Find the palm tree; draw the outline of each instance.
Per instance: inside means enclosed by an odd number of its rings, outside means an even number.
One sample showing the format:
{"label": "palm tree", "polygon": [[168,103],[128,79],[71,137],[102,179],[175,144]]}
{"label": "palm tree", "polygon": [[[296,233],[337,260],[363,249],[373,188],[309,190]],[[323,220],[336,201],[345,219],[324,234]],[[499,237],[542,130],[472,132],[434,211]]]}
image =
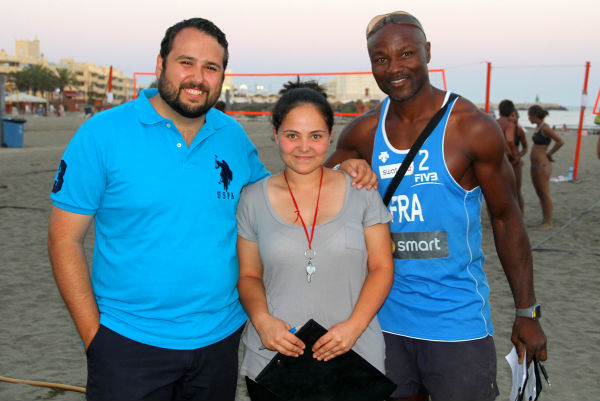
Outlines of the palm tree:
{"label": "palm tree", "polygon": [[21,92],[25,92],[31,90],[31,82],[30,75],[25,71],[21,70],[19,71],[14,71],[9,73],[8,76],[9,81],[13,83],[17,89]]}
{"label": "palm tree", "polygon": [[34,94],[38,91],[43,93],[54,90],[57,87],[56,82],[56,75],[48,68],[42,65],[33,64],[26,66],[23,70],[26,74],[30,76],[31,88]]}
{"label": "palm tree", "polygon": [[77,86],[81,84],[77,79],[76,74],[67,68],[58,67],[60,68],[56,68],[56,87],[60,90],[61,94],[61,98],[64,102],[64,91],[66,87],[73,86]]}
{"label": "palm tree", "polygon": [[33,64],[25,66],[21,71],[12,72],[9,74],[9,78],[20,91],[32,91],[34,95],[39,91],[44,94],[55,89],[57,79],[55,74],[45,66]]}

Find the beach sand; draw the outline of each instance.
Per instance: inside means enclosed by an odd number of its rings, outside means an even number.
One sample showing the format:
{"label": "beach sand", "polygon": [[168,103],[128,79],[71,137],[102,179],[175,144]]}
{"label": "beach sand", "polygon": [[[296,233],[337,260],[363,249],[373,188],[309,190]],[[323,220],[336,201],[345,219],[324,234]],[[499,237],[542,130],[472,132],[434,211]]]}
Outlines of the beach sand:
{"label": "beach sand", "polygon": [[[17,149],[0,148],[0,345],[0,376],[85,386],[86,376],[85,357],[76,330],[56,288],[47,254],[46,243],[47,225],[51,204],[48,198],[57,166],[66,145],[84,119],[81,114],[69,114],[65,117],[29,117],[25,126],[24,147]],[[539,204],[531,184],[528,157],[524,168],[523,189],[526,206],[524,217],[531,244],[547,250],[534,252],[535,284],[538,301],[543,305],[542,324],[548,338],[549,359],[546,365],[553,387],[544,387],[543,400],[600,400],[600,386],[598,382],[600,351],[600,325],[598,289],[600,285],[600,161],[595,157],[597,136],[582,138],[578,183],[560,182],[551,184],[555,208],[555,225],[553,230],[541,230],[536,227],[542,219]],[[492,232],[485,211],[483,217],[483,247],[487,255],[486,270],[491,286],[491,306],[496,334],[495,338],[498,357],[498,383],[501,393],[499,400],[507,400],[510,389],[510,370],[503,357],[511,350],[510,336],[514,313],[512,297],[494,249]],[[0,400],[84,400],[84,395],[79,393],[0,382]],[[271,130],[266,119],[240,121],[258,148],[261,158],[272,172],[280,172],[282,165],[271,138]],[[567,175],[568,167],[573,164],[576,136],[565,136],[566,145],[556,155],[553,176]],[[244,383],[240,378],[237,400],[247,400]],[[90,258],[93,241],[93,232],[88,235],[85,246]],[[336,123],[336,133],[344,126]]]}

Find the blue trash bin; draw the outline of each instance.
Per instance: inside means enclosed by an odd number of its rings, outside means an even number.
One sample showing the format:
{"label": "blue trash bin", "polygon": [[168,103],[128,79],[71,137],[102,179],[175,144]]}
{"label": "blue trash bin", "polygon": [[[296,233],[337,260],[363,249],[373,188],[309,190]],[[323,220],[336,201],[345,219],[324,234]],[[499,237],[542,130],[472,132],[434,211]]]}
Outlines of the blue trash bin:
{"label": "blue trash bin", "polygon": [[6,117],[2,119],[3,127],[3,131],[2,146],[7,147],[19,148],[23,146],[24,129],[25,119],[21,118]]}

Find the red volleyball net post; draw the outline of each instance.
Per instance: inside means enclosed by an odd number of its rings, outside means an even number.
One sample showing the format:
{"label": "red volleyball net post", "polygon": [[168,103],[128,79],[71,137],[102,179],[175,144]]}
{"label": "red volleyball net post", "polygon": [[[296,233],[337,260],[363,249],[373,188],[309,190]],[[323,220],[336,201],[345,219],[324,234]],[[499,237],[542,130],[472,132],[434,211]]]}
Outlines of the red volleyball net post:
{"label": "red volleyball net post", "polygon": [[593,111],[592,109],[593,114],[598,115],[600,115],[600,90],[599,88],[598,92],[594,106]]}
{"label": "red volleyball net post", "polygon": [[490,93],[491,75],[491,71],[492,67],[491,66],[491,62],[486,62],[487,66],[486,85],[485,107],[485,113],[489,115],[490,109]]}
{"label": "red volleyball net post", "polygon": [[584,83],[582,94],[581,106],[579,123],[577,135],[577,142],[576,146],[573,173],[573,181],[576,181],[577,177],[579,161],[581,140],[583,127],[584,116],[585,110],[587,103],[587,90],[589,75],[590,66],[590,62],[587,60],[586,65]]}
{"label": "red volleyball net post", "polygon": [[[261,116],[270,115],[272,106],[279,97],[279,91],[285,82],[297,79],[304,81],[313,80],[323,86],[334,109],[335,117],[354,117],[361,114],[381,101],[385,96],[379,89],[370,71],[366,72],[334,72],[300,73],[234,73],[226,72],[221,97],[228,105],[226,113],[232,115]],[[134,99],[142,88],[147,88],[154,79],[155,73],[143,72],[136,72],[133,77]],[[429,69],[432,84],[447,89],[445,69]]]}

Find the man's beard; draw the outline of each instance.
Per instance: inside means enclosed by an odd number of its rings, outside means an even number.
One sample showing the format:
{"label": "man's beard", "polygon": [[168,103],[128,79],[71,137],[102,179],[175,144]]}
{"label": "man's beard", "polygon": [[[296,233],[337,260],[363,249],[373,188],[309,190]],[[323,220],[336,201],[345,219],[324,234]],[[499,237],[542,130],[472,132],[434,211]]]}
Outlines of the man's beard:
{"label": "man's beard", "polygon": [[[197,118],[206,114],[218,100],[220,93],[212,94],[206,86],[202,84],[193,84],[191,83],[182,85],[177,89],[166,77],[165,70],[158,79],[158,92],[162,99],[176,112],[186,118]],[[180,96],[180,91],[187,88],[192,88],[200,90],[206,94],[206,98],[203,104],[187,104],[181,101]]]}
{"label": "man's beard", "polygon": [[420,79],[414,75],[407,77],[410,79],[408,91],[403,94],[396,94],[393,90],[383,91],[393,100],[397,102],[402,102],[407,101],[411,99],[422,89],[426,82],[426,79]]}

